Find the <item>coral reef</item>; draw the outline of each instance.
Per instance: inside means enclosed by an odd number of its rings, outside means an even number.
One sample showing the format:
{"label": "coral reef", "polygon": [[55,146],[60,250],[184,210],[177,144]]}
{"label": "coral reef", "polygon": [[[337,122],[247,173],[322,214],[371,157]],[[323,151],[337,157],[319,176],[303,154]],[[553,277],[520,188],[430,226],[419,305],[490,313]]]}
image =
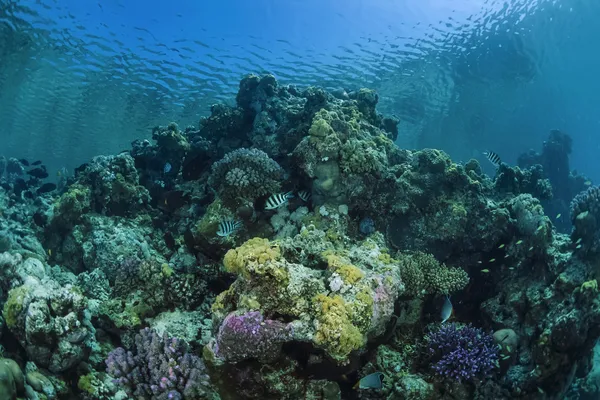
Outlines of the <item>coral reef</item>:
{"label": "coral reef", "polygon": [[[136,139],[129,150],[114,156],[97,156],[54,185],[48,182],[45,167],[10,157],[0,158],[0,351],[0,392],[14,398],[107,400],[138,399],[374,399],[520,399],[598,396],[597,373],[591,362],[600,331],[597,255],[600,250],[600,189],[594,186],[575,197],[586,186],[584,178],[568,170],[569,137],[555,130],[541,153],[522,157],[518,168],[502,164],[492,180],[474,159],[461,166],[439,149],[406,150],[394,145],[399,121],[376,113],[378,95],[368,88],[330,93],[321,88],[280,85],[272,75],[242,78],[234,106],[215,104],[197,126],[180,127],[174,122],[151,129],[152,140]],[[264,207],[268,196],[290,192],[295,195],[275,208]],[[371,374],[384,376],[381,388],[356,383]],[[570,212],[573,230],[568,237],[567,203],[574,197]],[[227,222],[238,227],[228,232]]]}

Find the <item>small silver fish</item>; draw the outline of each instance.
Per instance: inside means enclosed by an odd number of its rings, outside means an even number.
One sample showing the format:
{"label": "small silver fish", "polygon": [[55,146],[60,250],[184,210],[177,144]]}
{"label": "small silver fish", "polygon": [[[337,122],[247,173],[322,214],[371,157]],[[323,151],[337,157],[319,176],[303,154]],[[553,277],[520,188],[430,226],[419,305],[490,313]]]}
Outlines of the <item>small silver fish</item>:
{"label": "small silver fish", "polygon": [[306,190],[300,190],[298,193],[298,197],[305,202],[307,202],[311,199],[312,195],[311,193]]}
{"label": "small silver fish", "polygon": [[384,377],[384,374],[380,372],[376,372],[365,376],[362,378],[354,385],[354,389],[381,389]]}
{"label": "small silver fish", "polygon": [[501,163],[501,160],[497,153],[496,153],[492,151],[488,151],[483,153],[487,158],[494,166],[499,167]]}
{"label": "small silver fish", "polygon": [[291,192],[286,192],[288,193],[284,193],[274,194],[272,195],[267,199],[265,209],[268,210],[273,210],[278,208],[283,205],[288,203],[288,200],[294,197],[293,193]]}
{"label": "small silver fish", "polygon": [[172,165],[168,162],[166,162],[163,168],[163,171],[165,174],[170,172],[172,169]]}
{"label": "small silver fish", "polygon": [[227,237],[229,236],[239,229],[243,222],[239,221],[229,220],[224,220],[219,223],[219,228],[216,234],[221,237]]}
{"label": "small silver fish", "polygon": [[453,311],[453,307],[449,297],[450,296],[446,295],[444,303],[442,307],[441,313],[441,317],[442,319],[441,323],[445,323],[451,316]]}

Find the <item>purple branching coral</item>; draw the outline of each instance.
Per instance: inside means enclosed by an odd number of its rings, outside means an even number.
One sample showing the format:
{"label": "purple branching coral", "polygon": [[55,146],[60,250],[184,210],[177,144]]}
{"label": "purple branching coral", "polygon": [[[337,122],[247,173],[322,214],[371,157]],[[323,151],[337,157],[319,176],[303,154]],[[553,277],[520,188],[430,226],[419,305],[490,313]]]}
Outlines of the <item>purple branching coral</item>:
{"label": "purple branching coral", "polygon": [[230,314],[225,318],[220,327],[212,349],[216,356],[228,362],[237,362],[251,358],[256,358],[262,362],[269,362],[279,357],[282,343],[291,339],[291,327],[280,321],[265,319],[259,311],[251,311],[241,315]]}
{"label": "purple branching coral", "polygon": [[492,370],[498,365],[498,348],[495,344],[492,335],[470,325],[462,326],[453,323],[444,325],[438,330],[427,336],[430,358],[433,363],[432,367],[438,376],[459,381],[472,381],[481,380],[491,375]]}
{"label": "purple branching coral", "polygon": [[178,338],[169,338],[166,333],[163,337],[147,327],[137,334],[133,351],[127,351],[120,347],[109,353],[106,363],[108,374],[116,378],[115,383],[130,395],[136,398],[163,400],[187,400],[208,398],[210,384],[209,378],[205,371],[205,365],[199,357],[189,352],[187,344]]}

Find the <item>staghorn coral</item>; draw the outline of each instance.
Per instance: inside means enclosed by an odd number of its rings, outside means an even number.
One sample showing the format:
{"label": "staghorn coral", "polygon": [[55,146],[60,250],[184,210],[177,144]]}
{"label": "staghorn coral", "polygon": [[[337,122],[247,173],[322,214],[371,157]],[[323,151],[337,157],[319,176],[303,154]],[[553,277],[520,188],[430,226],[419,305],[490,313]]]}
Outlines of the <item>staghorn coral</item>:
{"label": "staghorn coral", "polygon": [[162,336],[147,328],[139,332],[135,337],[135,344],[130,352],[120,347],[112,351],[106,360],[107,372],[116,378],[116,383],[130,395],[139,398],[150,398],[158,400],[177,399],[187,400],[206,399],[210,397],[210,382],[203,362],[199,357],[191,353],[186,343],[180,339],[168,337],[166,333]]}
{"label": "staghorn coral", "polygon": [[219,195],[224,201],[231,202],[239,201],[239,199],[252,202],[259,197],[280,191],[283,172],[281,167],[262,150],[241,148],[228,153],[219,161],[213,164],[212,171],[209,182],[212,187],[216,189]]}
{"label": "staghorn coral", "polygon": [[438,262],[431,254],[419,253],[412,254],[398,254],[401,265],[402,277],[406,285],[407,294],[414,296],[421,296],[425,294],[449,294],[463,289],[469,283],[469,276],[464,270],[454,267],[448,267]]}

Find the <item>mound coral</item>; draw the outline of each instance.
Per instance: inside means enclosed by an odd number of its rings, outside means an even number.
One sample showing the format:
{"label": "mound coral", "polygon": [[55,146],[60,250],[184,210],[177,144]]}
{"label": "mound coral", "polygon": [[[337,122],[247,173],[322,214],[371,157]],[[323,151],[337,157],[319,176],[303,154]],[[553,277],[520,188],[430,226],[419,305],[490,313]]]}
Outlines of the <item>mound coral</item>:
{"label": "mound coral", "polygon": [[209,179],[209,184],[216,189],[220,197],[225,201],[231,202],[240,199],[252,202],[262,196],[279,192],[281,188],[281,180],[283,176],[283,169],[262,150],[241,148],[226,154],[223,159],[213,164],[211,175]]}
{"label": "mound coral", "polygon": [[129,351],[119,347],[111,352],[106,360],[107,372],[116,378],[116,383],[130,395],[139,398],[195,400],[193,399],[207,398],[210,391],[210,382],[203,362],[199,357],[191,353],[186,343],[176,338],[170,338],[166,333],[162,336],[147,328],[136,334],[133,350]]}
{"label": "mound coral", "polygon": [[221,325],[213,345],[213,351],[215,356],[227,362],[236,362],[251,358],[256,358],[262,362],[269,362],[274,360],[278,357],[282,343],[291,339],[291,326],[276,320],[265,319],[259,311],[251,311],[240,315],[232,313],[227,316]]}

